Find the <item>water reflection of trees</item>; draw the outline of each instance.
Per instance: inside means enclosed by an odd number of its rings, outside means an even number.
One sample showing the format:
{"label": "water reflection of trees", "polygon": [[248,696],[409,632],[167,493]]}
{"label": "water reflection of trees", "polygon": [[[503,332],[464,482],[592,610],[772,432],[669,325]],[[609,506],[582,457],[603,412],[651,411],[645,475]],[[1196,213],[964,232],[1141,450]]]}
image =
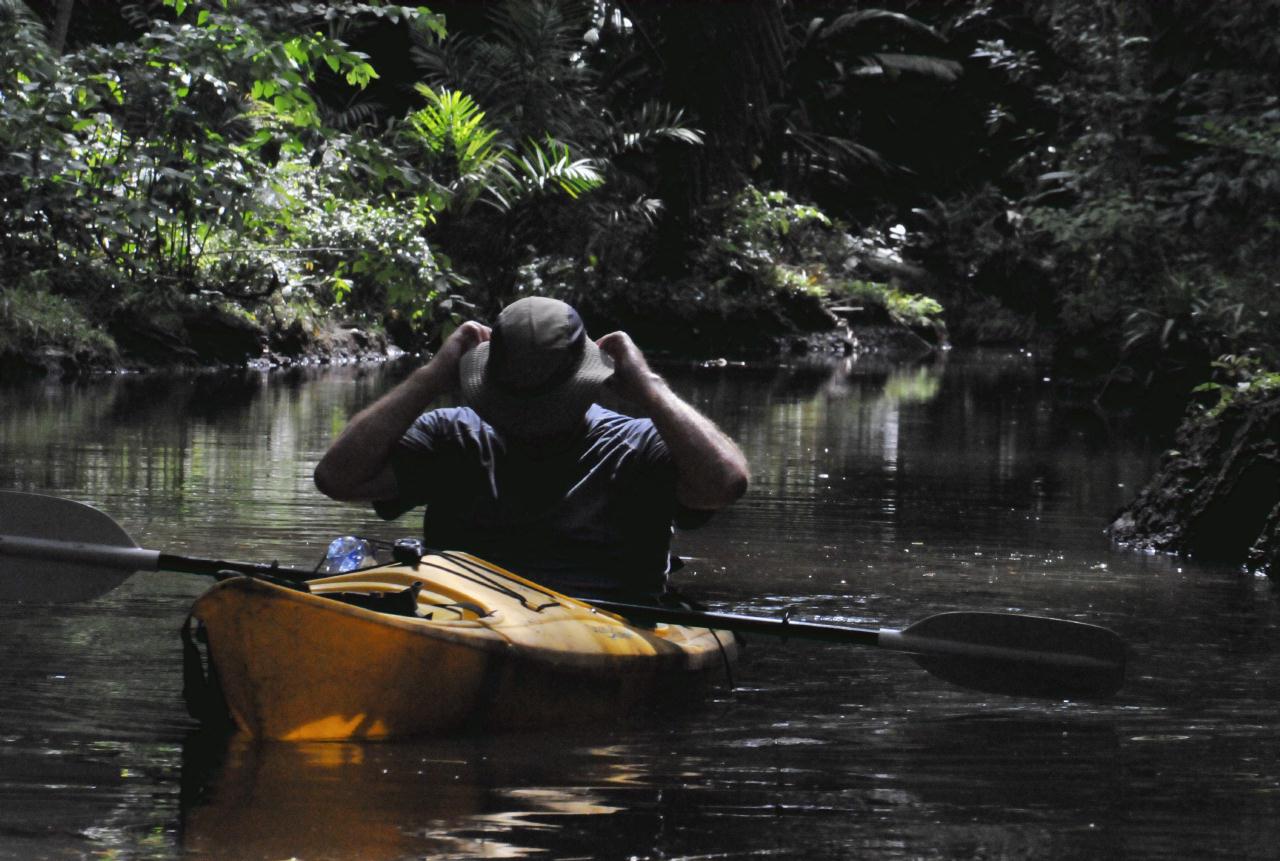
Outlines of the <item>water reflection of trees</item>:
{"label": "water reflection of trees", "polygon": [[[1012,355],[898,366],[873,359],[799,362],[792,366],[665,369],[674,386],[741,442],[755,470],[753,492],[737,507],[768,522],[845,540],[852,525],[881,541],[908,541],[962,530],[1024,541],[1040,515],[1051,509],[1095,517],[1111,509],[1113,492],[1142,480],[1145,460],[1114,455],[1116,436],[1087,411],[1066,409],[1026,356]],[[243,524],[243,537],[231,536],[231,546],[299,559],[293,548],[355,529],[413,531],[409,522],[382,527],[368,511],[322,501],[311,484],[312,465],[353,413],[391,385],[404,369],[365,368],[113,379],[72,386],[40,386],[6,390],[0,433],[0,486],[65,494],[102,506],[130,527],[201,552],[228,546],[228,524]],[[1111,471],[1104,482],[1092,478],[1099,468]]]}
{"label": "water reflection of trees", "polygon": [[5,390],[7,408],[0,420],[0,486],[67,495],[101,506],[129,526],[161,521],[160,532],[170,537],[182,532],[209,533],[205,550],[218,543],[217,529],[235,521],[281,532],[297,527],[300,508],[318,502],[310,473],[321,452],[354,411],[384,389],[382,369],[355,368],[271,374],[257,372],[113,378],[78,386],[39,386]]}
{"label": "water reflection of trees", "polygon": [[[761,373],[733,373],[735,369],[678,380],[685,391],[743,445],[755,471],[752,492],[743,503],[753,514],[815,538],[843,539],[865,534],[879,541],[908,542],[961,534],[974,542],[1033,542],[1040,516],[1053,511],[1073,517],[1106,517],[1119,491],[1142,480],[1149,458],[1139,432],[1098,426],[1094,412],[1077,407],[1038,372],[1033,357],[1016,353],[942,359],[926,364],[898,365],[862,360],[778,370],[771,378]],[[1124,445],[1135,446],[1135,457],[1124,457]],[[1111,472],[1102,482],[1096,479],[1099,468]]]}
{"label": "water reflection of trees", "polygon": [[708,385],[706,380],[685,381],[694,402],[718,420],[746,451],[755,472],[754,495],[789,500],[809,496],[822,487],[836,485],[878,461],[878,469],[895,471],[902,411],[912,405],[926,403],[939,393],[943,366],[934,364],[897,367],[885,363],[845,360],[802,365],[744,379],[724,374]]}

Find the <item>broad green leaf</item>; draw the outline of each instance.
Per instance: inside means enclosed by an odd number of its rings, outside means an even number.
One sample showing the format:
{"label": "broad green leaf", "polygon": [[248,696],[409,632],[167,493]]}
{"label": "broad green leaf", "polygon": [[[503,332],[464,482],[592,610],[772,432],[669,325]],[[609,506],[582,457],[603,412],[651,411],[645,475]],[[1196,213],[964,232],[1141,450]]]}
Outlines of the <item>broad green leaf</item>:
{"label": "broad green leaf", "polygon": [[294,38],[284,43],[283,47],[286,54],[289,58],[300,64],[304,65],[309,62],[309,56],[300,39]]}
{"label": "broad green leaf", "polygon": [[250,149],[255,149],[264,145],[274,137],[269,130],[264,129],[260,129],[248,138],[245,142],[246,147]]}

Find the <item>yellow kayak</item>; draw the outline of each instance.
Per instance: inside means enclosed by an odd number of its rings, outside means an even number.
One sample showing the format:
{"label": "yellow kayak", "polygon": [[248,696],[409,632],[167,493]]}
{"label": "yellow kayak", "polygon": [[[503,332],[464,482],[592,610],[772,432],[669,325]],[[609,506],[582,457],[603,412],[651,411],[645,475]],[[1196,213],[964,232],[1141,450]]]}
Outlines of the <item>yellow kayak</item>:
{"label": "yellow kayak", "polygon": [[207,642],[210,667],[234,724],[253,737],[283,740],[377,739],[446,732],[466,728],[516,728],[617,718],[669,693],[683,698],[691,688],[723,677],[739,649],[732,633],[668,625],[637,627],[614,615],[545,588],[465,553],[425,555],[416,566],[390,565],[311,580],[308,593],[257,578],[235,577],[222,581],[198,599],[191,610]]}

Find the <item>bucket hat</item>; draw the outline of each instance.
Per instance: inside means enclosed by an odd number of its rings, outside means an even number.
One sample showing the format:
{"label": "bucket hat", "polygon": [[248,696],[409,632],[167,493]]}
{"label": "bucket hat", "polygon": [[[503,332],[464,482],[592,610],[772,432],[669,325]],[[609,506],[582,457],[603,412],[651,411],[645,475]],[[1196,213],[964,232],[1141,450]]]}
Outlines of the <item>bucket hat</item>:
{"label": "bucket hat", "polygon": [[567,431],[578,422],[595,399],[600,387],[613,373],[613,363],[588,336],[577,311],[562,301],[544,297],[527,297],[504,307],[492,328],[491,339],[464,353],[460,366],[462,397],[482,418],[499,429],[530,436],[544,435]]}

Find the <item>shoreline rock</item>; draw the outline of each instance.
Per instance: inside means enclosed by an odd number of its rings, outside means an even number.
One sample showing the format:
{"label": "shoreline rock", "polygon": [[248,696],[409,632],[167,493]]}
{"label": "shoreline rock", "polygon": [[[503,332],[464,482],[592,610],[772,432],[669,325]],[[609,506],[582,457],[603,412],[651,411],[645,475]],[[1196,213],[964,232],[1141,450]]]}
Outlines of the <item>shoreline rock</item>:
{"label": "shoreline rock", "polygon": [[1187,415],[1175,436],[1175,447],[1166,453],[1156,475],[1128,506],[1119,513],[1107,531],[1117,543],[1131,548],[1179,553],[1201,559],[1237,564],[1273,577],[1280,577],[1280,391],[1275,390],[1252,397],[1234,399],[1219,411]]}

